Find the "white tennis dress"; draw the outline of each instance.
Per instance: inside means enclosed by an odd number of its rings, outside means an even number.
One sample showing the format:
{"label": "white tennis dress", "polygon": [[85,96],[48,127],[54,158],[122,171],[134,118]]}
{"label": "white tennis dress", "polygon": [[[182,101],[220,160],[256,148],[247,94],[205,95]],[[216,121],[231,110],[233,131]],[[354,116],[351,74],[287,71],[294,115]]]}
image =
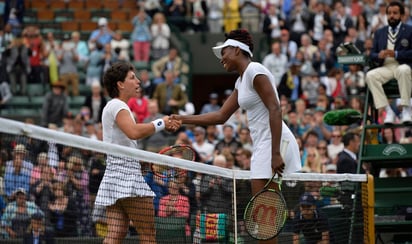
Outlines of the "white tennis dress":
{"label": "white tennis dress", "polygon": [[[266,179],[272,177],[271,159],[272,155],[272,146],[271,131],[269,123],[269,112],[256,91],[253,86],[253,80],[258,75],[264,75],[268,77],[273,87],[275,94],[275,99],[279,100],[274,78],[268,69],[259,63],[255,62],[251,62],[246,69],[242,76],[238,77],[234,87],[238,90],[238,100],[239,106],[247,112],[248,123],[253,143],[253,152],[251,160],[251,178],[256,179]],[[283,159],[285,163],[285,168],[284,173],[292,173],[301,170],[301,159],[298,145],[293,134],[284,122],[282,122],[281,149],[286,146],[285,150],[281,150]]]}
{"label": "white tennis dress", "polygon": [[[95,205],[102,206],[109,206],[114,204],[119,199],[128,197],[141,196],[154,197],[155,195],[147,184],[141,172],[141,166],[138,160],[131,158],[123,158],[107,155],[106,165],[106,169],[95,200]],[[126,103],[116,98],[109,101],[105,107],[102,114],[103,136],[103,141],[115,144],[126,146],[133,148],[137,148],[137,142],[128,138],[120,129],[117,125],[115,119],[118,113],[123,109],[128,111],[132,119],[134,120],[132,113]]]}

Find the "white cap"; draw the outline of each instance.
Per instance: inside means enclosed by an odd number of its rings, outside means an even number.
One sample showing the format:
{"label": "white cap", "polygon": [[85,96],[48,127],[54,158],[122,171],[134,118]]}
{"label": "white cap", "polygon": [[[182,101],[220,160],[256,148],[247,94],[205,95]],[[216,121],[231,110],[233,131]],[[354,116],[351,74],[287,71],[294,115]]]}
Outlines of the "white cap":
{"label": "white cap", "polygon": [[95,78],[95,79],[92,80],[91,87],[99,87],[100,89],[101,85],[99,80]]}
{"label": "white cap", "polygon": [[216,57],[220,59],[222,58],[221,52],[223,48],[230,46],[234,47],[238,47],[242,50],[247,51],[245,52],[249,53],[250,57],[253,57],[253,54],[250,49],[249,46],[239,41],[232,39],[227,39],[223,44],[213,47],[212,49]]}
{"label": "white cap", "polygon": [[108,22],[106,18],[102,17],[100,18],[99,18],[98,22],[98,26],[106,26]]}

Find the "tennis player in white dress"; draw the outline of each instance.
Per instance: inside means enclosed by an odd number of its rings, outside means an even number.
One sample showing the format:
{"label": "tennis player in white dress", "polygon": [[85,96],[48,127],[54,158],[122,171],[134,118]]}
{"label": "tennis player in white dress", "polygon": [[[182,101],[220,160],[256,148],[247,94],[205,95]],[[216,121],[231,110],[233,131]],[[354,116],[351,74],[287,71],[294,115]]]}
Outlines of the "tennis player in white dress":
{"label": "tennis player in white dress", "polygon": [[[213,48],[214,53],[219,59],[224,68],[229,72],[236,72],[240,75],[236,82],[234,91],[218,111],[197,115],[171,115],[173,119],[180,120],[184,124],[195,124],[199,125],[222,124],[227,121],[232,114],[240,108],[244,109],[247,114],[248,124],[251,134],[253,145],[253,149],[251,163],[251,174],[252,196],[262,189],[264,185],[275,173],[280,176],[285,173],[293,173],[301,170],[301,162],[299,148],[294,136],[282,119],[280,104],[273,75],[262,64],[250,61],[253,56],[253,42],[250,34],[245,30],[238,29],[226,34],[226,39],[224,43]],[[277,238],[266,241],[259,241],[259,243],[277,243]],[[278,186],[274,182],[272,188]],[[282,156],[280,152],[284,152]]]}
{"label": "tennis player in white dress", "polygon": [[[111,155],[107,155],[106,168],[105,173],[96,196],[94,214],[95,215],[104,210],[106,211],[106,217],[108,225],[108,231],[103,243],[121,243],[127,233],[131,220],[138,234],[139,238],[139,243],[155,243],[154,209],[153,202],[154,194],[148,185],[145,181],[141,171],[141,166],[138,159],[132,158],[124,158]],[[135,75],[135,71],[133,65],[125,62],[119,62],[111,66],[106,72],[104,76],[104,84],[112,100],[108,102],[103,111],[102,117],[103,133],[103,141],[106,142],[129,147],[136,148],[137,144],[136,140],[149,136],[164,129],[175,130],[180,127],[180,121],[171,121],[168,116],[156,120],[149,123],[136,123],[132,113],[126,103],[130,98],[135,96],[140,89],[140,82]]]}

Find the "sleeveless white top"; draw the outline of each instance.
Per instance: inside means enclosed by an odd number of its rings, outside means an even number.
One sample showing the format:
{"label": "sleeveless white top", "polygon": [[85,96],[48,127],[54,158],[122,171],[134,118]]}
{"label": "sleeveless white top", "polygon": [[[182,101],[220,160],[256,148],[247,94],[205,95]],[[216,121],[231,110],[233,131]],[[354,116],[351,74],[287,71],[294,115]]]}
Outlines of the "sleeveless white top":
{"label": "sleeveless white top", "polygon": [[[248,123],[253,143],[253,152],[251,160],[251,178],[258,179],[266,179],[272,177],[271,158],[272,152],[271,131],[269,124],[269,112],[256,91],[253,86],[254,78],[258,75],[263,75],[267,76],[273,87],[275,95],[274,99],[279,102],[278,94],[276,89],[274,77],[269,70],[259,63],[255,62],[251,62],[246,69],[242,76],[236,80],[235,87],[238,91],[238,105],[247,112]],[[295,138],[293,134],[284,122],[282,122],[281,148],[282,156],[285,163],[285,168],[284,173],[292,173],[301,170],[301,162],[299,148]],[[285,145],[288,148],[282,149]]]}

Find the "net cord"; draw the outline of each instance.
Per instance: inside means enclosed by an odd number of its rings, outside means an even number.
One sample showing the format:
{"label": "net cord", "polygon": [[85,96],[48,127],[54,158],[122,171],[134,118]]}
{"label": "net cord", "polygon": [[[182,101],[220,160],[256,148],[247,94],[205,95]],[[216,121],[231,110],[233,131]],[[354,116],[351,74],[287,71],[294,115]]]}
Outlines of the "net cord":
{"label": "net cord", "polygon": [[[204,164],[177,158],[172,159],[168,156],[142,150],[95,140],[84,137],[50,129],[5,118],[0,118],[0,132],[9,134],[24,135],[41,140],[68,145],[74,147],[80,147],[89,150],[97,151],[103,153],[118,156],[126,156],[148,162],[153,162],[162,165],[172,166],[207,174],[229,178],[240,179],[250,179],[250,171],[244,170],[233,170],[211,165]],[[340,182],[344,181],[361,182],[367,182],[367,174],[323,174],[321,179],[318,173],[292,173],[282,175],[282,180],[311,181],[335,181]]]}

